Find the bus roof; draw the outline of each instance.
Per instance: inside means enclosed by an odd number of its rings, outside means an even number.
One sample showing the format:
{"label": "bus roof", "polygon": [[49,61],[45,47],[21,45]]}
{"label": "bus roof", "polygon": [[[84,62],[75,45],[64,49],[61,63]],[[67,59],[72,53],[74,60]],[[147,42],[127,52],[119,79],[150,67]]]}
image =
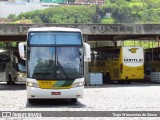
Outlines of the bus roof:
{"label": "bus roof", "polygon": [[28,31],[28,32],[33,31],[68,31],[71,32],[69,31],[74,32],[81,32],[81,30],[76,28],[72,28],[60,27],[40,27],[36,28],[30,28]]}

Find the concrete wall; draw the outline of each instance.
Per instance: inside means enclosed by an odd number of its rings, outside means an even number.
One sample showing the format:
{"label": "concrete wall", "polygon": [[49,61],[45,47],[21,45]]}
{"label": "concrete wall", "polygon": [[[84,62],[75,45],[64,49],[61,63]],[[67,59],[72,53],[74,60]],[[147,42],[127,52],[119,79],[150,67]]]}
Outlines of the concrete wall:
{"label": "concrete wall", "polygon": [[[87,42],[91,45],[91,48],[101,47],[108,46],[115,46],[115,43],[112,41],[100,41],[96,40],[99,42],[91,41]],[[117,45],[118,46],[122,46],[124,44],[120,41],[115,41]]]}

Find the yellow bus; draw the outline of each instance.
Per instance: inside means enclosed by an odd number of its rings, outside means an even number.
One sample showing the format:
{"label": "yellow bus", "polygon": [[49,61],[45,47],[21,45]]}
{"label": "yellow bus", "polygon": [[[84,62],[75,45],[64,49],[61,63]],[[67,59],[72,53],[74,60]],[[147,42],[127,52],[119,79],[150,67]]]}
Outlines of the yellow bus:
{"label": "yellow bus", "polygon": [[149,49],[144,49],[145,59],[144,57],[145,61],[145,71],[147,72],[151,71],[150,72],[152,71],[153,72],[160,72],[160,66],[159,68],[160,64],[160,48],[147,48]]}
{"label": "yellow bus", "polygon": [[110,82],[117,81],[120,83],[128,82],[129,83],[132,81],[143,80],[144,78],[144,52],[142,47],[136,47],[126,46],[126,47],[108,48],[102,49],[102,48],[92,52],[91,57],[92,55],[92,60],[90,66],[90,72],[102,72],[104,76],[104,82]]}
{"label": "yellow bus", "polygon": [[145,55],[144,59],[145,59],[144,63],[145,67],[145,80],[149,82],[158,83],[159,83],[160,75],[160,48],[158,47],[156,48],[152,48],[144,49],[144,53]]}

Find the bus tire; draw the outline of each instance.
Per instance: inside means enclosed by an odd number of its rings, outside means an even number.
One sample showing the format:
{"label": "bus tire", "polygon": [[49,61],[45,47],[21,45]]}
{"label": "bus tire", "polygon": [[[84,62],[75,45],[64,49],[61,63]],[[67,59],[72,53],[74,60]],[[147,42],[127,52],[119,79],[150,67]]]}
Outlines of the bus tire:
{"label": "bus tire", "polygon": [[127,81],[127,84],[131,84],[131,81]]}
{"label": "bus tire", "polygon": [[10,73],[8,76],[8,80],[7,84],[14,84],[16,83],[12,81],[12,77]]}
{"label": "bus tire", "polygon": [[72,103],[76,103],[77,102],[77,98],[72,98],[71,101]]}
{"label": "bus tire", "polygon": [[10,85],[10,83],[11,82],[7,81],[7,85]]}
{"label": "bus tire", "polygon": [[124,81],[118,81],[119,84],[124,84],[126,82]]}
{"label": "bus tire", "polygon": [[106,73],[106,77],[105,75],[106,79],[106,83],[112,83],[112,81],[109,73]]}
{"label": "bus tire", "polygon": [[9,73],[8,78],[7,84],[10,85],[12,84],[12,78],[10,74]]}

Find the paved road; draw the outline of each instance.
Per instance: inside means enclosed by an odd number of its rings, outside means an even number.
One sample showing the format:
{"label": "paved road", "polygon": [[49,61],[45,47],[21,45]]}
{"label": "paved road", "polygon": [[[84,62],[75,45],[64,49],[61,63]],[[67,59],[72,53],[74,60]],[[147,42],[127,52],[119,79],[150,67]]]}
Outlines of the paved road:
{"label": "paved road", "polygon": [[[149,84],[143,83],[121,84],[113,84],[101,86],[93,86],[86,87],[84,92],[86,96],[82,99],[78,99],[78,103],[72,103],[68,100],[47,100],[39,101],[38,100],[36,104],[29,104],[26,99],[26,88],[24,84],[11,85],[7,85],[4,83],[0,83],[0,111],[53,111],[160,111],[160,84]],[[115,117],[111,118],[117,120],[117,118]],[[158,120],[155,117],[151,119]],[[136,119],[137,118],[132,118],[132,120]],[[127,120],[130,118],[124,118]],[[152,118],[146,118],[149,120]],[[96,119],[100,119],[98,118],[93,118]],[[77,119],[79,118],[74,118]]]}

